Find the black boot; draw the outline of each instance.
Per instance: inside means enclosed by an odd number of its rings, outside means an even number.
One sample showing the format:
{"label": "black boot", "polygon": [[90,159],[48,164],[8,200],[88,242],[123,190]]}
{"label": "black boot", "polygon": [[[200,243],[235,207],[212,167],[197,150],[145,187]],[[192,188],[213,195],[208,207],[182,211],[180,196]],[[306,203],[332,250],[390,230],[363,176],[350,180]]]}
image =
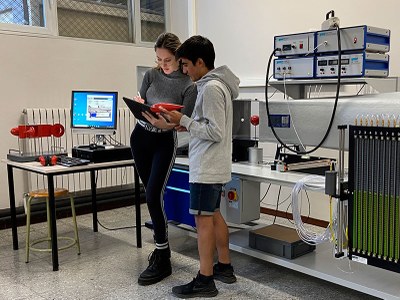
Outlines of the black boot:
{"label": "black boot", "polygon": [[141,273],[138,279],[138,284],[144,286],[153,284],[158,282],[172,274],[171,261],[170,263],[171,252],[169,248],[165,249],[155,249],[151,254],[149,258],[149,265],[146,270]]}

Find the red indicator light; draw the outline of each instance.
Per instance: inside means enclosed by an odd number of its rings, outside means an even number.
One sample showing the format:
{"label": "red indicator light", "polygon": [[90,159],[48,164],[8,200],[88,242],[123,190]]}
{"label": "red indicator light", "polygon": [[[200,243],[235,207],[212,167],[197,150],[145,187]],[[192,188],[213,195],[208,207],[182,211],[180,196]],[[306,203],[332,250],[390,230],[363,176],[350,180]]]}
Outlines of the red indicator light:
{"label": "red indicator light", "polygon": [[228,194],[228,199],[231,200],[236,200],[236,192],[234,191],[229,191]]}

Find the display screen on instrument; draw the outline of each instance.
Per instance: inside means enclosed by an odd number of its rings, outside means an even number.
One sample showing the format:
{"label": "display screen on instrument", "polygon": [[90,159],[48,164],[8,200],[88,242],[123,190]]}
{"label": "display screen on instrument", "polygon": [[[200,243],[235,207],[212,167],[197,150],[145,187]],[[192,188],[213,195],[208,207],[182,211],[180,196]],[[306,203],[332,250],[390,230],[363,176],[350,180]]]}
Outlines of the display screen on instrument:
{"label": "display screen on instrument", "polygon": [[[329,60],[328,63],[330,65],[338,65],[338,61],[340,60],[337,59],[332,59],[334,60]],[[350,61],[349,59],[341,59],[341,64],[344,65],[348,65]],[[323,64],[322,64],[319,63],[324,61],[319,61],[318,64],[318,66],[323,66]],[[324,64],[324,66],[325,65],[327,64]]]}

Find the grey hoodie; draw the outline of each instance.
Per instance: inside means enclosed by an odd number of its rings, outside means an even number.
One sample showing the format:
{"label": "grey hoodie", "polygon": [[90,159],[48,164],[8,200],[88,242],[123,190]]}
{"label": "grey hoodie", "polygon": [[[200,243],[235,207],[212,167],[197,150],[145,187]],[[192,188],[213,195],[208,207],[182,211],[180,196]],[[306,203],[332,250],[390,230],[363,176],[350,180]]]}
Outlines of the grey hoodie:
{"label": "grey hoodie", "polygon": [[231,180],[232,150],[232,100],[238,96],[239,92],[239,80],[227,66],[222,66],[212,70],[196,82],[198,93],[193,113],[191,118],[183,115],[179,124],[186,127],[190,134],[189,151],[189,182],[194,183],[223,184]]}

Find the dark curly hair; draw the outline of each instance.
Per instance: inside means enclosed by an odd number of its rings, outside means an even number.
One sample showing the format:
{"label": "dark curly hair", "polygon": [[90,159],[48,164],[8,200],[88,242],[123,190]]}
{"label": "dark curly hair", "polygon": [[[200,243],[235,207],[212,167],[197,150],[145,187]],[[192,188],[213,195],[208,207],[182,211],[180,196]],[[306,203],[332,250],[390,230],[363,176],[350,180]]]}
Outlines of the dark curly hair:
{"label": "dark curly hair", "polygon": [[215,51],[212,42],[206,38],[202,36],[197,35],[189,38],[181,45],[176,53],[176,57],[177,59],[181,58],[185,58],[190,60],[194,65],[200,57],[203,60],[207,68],[210,70],[214,69]]}

